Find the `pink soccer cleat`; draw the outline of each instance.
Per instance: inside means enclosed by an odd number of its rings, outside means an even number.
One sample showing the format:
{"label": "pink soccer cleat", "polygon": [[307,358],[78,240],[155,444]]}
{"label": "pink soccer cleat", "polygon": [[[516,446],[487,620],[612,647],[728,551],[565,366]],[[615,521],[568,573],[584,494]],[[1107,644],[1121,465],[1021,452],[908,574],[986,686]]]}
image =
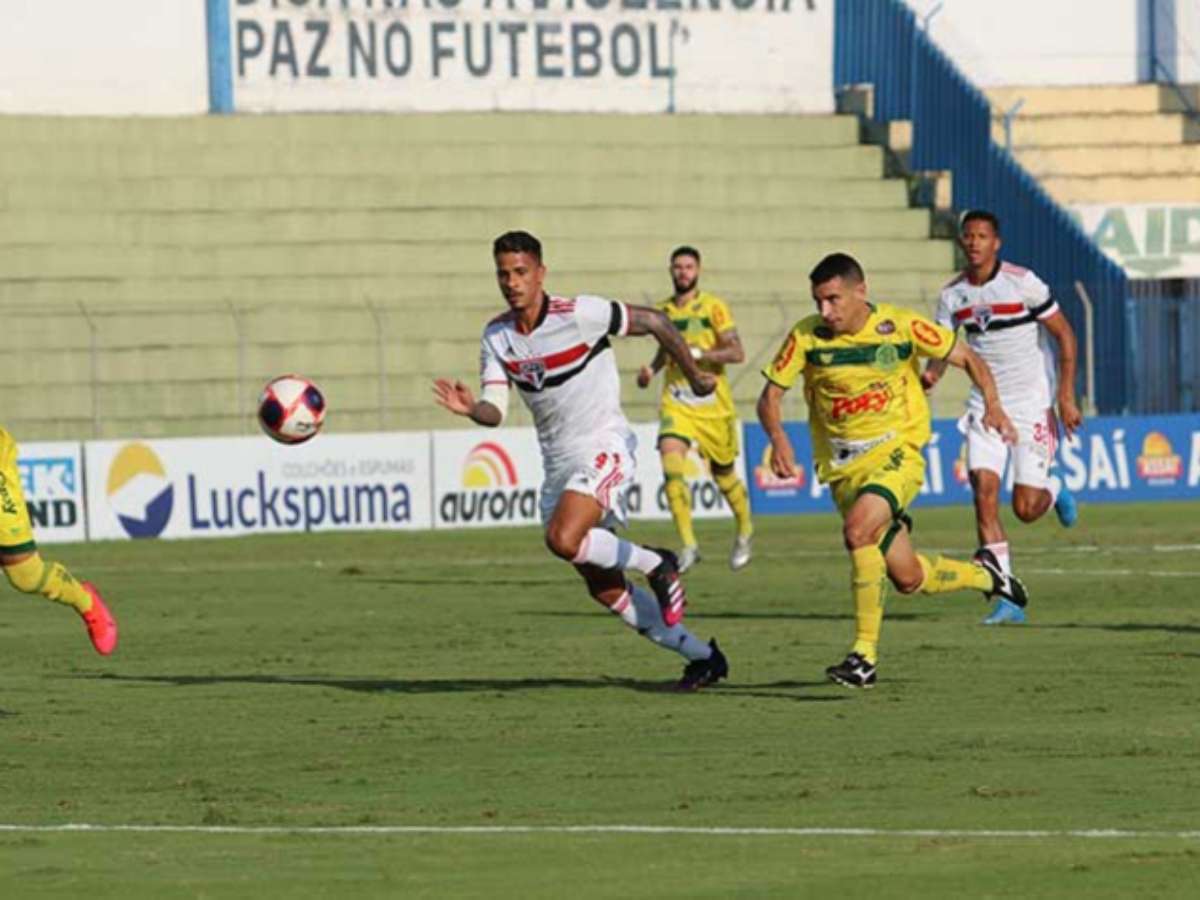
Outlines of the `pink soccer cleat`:
{"label": "pink soccer cleat", "polygon": [[96,651],[102,655],[110,655],[116,647],[118,638],[118,628],[115,620],[105,604],[96,586],[90,582],[85,581],[80,585],[92,598],[92,607],[86,612],[81,614],[87,628],[89,638]]}

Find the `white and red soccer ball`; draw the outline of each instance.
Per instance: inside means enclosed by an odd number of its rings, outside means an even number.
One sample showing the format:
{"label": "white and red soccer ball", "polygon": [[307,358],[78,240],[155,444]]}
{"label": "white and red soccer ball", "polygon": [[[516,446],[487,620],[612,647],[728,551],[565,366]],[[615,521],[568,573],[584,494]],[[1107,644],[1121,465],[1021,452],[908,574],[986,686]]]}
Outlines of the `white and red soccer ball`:
{"label": "white and red soccer ball", "polygon": [[263,431],[274,440],[287,444],[297,444],[309,440],[321,430],[327,406],[320,390],[308,379],[295,375],[286,375],[274,379],[265,386],[259,399],[257,415]]}

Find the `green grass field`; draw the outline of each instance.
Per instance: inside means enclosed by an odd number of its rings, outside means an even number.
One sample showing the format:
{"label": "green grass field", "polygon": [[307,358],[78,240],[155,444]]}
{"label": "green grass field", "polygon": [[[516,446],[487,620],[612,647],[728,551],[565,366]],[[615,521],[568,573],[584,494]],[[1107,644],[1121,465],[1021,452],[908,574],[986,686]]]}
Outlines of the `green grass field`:
{"label": "green grass field", "polygon": [[[1200,506],[1183,504],[1085,507],[1079,528],[1010,525],[1016,564],[1032,591],[1031,625],[990,630],[977,624],[988,609],[978,594],[890,599],[877,689],[856,693],[824,682],[823,668],[846,653],[852,634],[847,567],[833,516],[759,519],[755,563],[736,577],[724,565],[730,528],[721,522],[699,528],[709,557],[689,577],[691,629],[719,638],[731,661],[731,680],[698,695],[667,692],[683,662],[637,637],[590,601],[568,567],[548,556],[537,530],[288,537],[166,543],[96,544],[46,549],[104,587],[122,627],[122,645],[111,660],[94,656],[71,613],[0,588],[0,898],[337,897],[703,897],[1073,897],[1186,896],[1200,889],[1200,612]],[[917,545],[969,553],[974,543],[969,510],[962,509],[918,511]],[[624,826],[711,829],[879,829],[879,835],[566,831],[561,826]],[[67,823],[211,830],[66,832],[41,829]],[[650,543],[671,541],[670,525],[637,525],[630,536]],[[481,827],[484,831],[371,832],[391,826]],[[1120,838],[1065,834],[1096,828],[1137,832]]]}

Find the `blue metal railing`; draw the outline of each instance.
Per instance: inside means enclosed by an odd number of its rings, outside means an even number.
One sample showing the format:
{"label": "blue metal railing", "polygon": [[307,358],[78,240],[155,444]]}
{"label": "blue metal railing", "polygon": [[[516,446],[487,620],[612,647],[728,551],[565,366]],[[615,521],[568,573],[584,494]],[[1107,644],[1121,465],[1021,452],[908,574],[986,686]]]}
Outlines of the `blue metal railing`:
{"label": "blue metal railing", "polygon": [[911,120],[913,127],[911,166],[914,171],[951,171],[953,204],[958,211],[979,206],[993,211],[1002,222],[1005,258],[1034,269],[1056,296],[1084,345],[1084,310],[1074,287],[1077,281],[1085,285],[1095,307],[1094,361],[1096,395],[1090,399],[1102,413],[1125,412],[1129,402],[1130,361],[1125,312],[1127,284],[1123,270],[1098,250],[1079,226],[1004,149],[991,140],[991,105],[920,28],[914,13],[899,0],[837,0],[835,10],[834,87],[862,84],[873,85],[873,117],[876,121]]}

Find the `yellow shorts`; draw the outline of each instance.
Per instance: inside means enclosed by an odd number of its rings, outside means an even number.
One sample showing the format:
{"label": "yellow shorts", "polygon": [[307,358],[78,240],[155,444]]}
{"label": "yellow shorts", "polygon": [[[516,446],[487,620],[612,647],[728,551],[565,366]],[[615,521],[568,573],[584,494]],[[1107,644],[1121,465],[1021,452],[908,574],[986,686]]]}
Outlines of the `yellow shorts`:
{"label": "yellow shorts", "polygon": [[36,549],[30,521],[17,466],[17,444],[6,430],[0,427],[0,552],[7,554],[25,553]]}
{"label": "yellow shorts", "polygon": [[844,516],[861,494],[870,493],[878,494],[888,501],[895,520],[915,500],[923,484],[926,462],[918,446],[902,443],[873,455],[829,484],[835,503]]}
{"label": "yellow shorts", "polygon": [[736,460],[739,447],[738,422],[735,416],[714,418],[690,416],[675,410],[663,410],[660,418],[659,441],[665,438],[676,438],[697,446],[701,454],[712,464],[720,466],[731,466]]}

